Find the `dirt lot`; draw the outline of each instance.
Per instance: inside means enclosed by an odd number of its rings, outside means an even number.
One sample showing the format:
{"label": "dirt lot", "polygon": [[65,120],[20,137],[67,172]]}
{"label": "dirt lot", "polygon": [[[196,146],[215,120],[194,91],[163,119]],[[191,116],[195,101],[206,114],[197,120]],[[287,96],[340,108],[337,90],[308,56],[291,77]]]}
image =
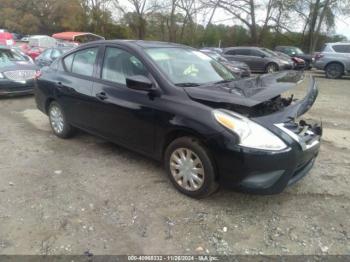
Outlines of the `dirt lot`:
{"label": "dirt lot", "polygon": [[320,95],[309,116],[316,119],[322,118],[325,134],[319,158],[310,175],[280,195],[268,196],[252,196],[223,190],[208,199],[198,201],[185,197],[174,190],[159,164],[127,150],[83,133],[69,140],[58,139],[51,133],[46,116],[36,110],[33,97],[0,99],[0,254],[82,254],[88,250],[95,254],[307,254],[350,254],[350,104],[350,78],[339,80],[326,80],[321,73],[314,73],[319,83]]}

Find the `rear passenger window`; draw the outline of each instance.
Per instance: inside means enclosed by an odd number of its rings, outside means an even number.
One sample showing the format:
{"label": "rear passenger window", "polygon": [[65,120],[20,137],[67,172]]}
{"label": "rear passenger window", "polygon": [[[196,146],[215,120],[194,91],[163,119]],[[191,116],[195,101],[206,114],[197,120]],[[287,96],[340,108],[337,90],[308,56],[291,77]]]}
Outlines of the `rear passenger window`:
{"label": "rear passenger window", "polygon": [[341,53],[350,53],[350,45],[334,45],[333,48],[336,52]]}
{"label": "rear passenger window", "polygon": [[249,49],[239,49],[237,50],[236,51],[237,56],[238,55],[242,55],[249,56],[251,55],[251,53]]}
{"label": "rear passenger window", "polygon": [[235,50],[229,50],[224,54],[229,55],[235,55],[236,54]]}
{"label": "rear passenger window", "polygon": [[102,69],[101,79],[125,85],[126,83],[126,78],[132,76],[138,75],[142,75],[147,76],[148,72],[140,60],[128,52],[118,48],[111,47],[107,47],[105,52],[105,56]]}
{"label": "rear passenger window", "polygon": [[97,55],[98,51],[98,50],[97,46],[96,48],[91,48],[82,50],[74,53],[64,58],[63,62],[67,71],[70,72],[81,75],[86,76],[92,76],[93,74],[93,70]]}
{"label": "rear passenger window", "polygon": [[250,54],[251,56],[262,57],[263,54],[259,51],[257,50],[250,50]]}
{"label": "rear passenger window", "polygon": [[75,53],[74,59],[72,65],[72,73],[75,73],[81,75],[88,76],[92,76],[93,74],[93,70],[97,55],[98,51],[98,48],[89,48],[91,49],[86,49]]}

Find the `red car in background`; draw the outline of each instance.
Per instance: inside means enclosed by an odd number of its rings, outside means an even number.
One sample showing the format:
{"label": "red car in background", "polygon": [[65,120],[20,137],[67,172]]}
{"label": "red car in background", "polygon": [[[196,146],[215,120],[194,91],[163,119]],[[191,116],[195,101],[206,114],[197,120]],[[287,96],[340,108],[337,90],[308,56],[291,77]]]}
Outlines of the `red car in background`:
{"label": "red car in background", "polygon": [[15,45],[15,42],[12,34],[8,32],[4,31],[0,31],[0,45],[7,46],[11,46]]}
{"label": "red car in background", "polygon": [[33,60],[41,54],[45,49],[46,48],[38,47],[33,47],[31,48],[26,51],[25,52],[26,55],[30,56]]}
{"label": "red car in background", "polygon": [[57,33],[52,35],[52,37],[61,42],[68,42],[76,44],[74,45],[79,45],[79,44],[91,42],[93,41],[104,40],[105,38],[101,36],[92,33],[84,32],[60,32],[62,33]]}

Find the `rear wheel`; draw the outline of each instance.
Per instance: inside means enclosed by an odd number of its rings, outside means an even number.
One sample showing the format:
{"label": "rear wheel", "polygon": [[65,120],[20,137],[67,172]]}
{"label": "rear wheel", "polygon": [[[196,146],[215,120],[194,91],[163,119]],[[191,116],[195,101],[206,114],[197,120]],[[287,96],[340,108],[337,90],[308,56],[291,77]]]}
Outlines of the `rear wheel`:
{"label": "rear wheel", "polygon": [[278,71],[278,65],[274,63],[269,63],[266,67],[265,71],[267,72],[265,73],[272,73]]}
{"label": "rear wheel", "polygon": [[216,180],[214,164],[209,153],[203,144],[198,139],[191,137],[184,137],[174,140],[168,147],[165,154],[165,166],[169,177],[172,183],[179,191],[188,196],[195,198],[203,198],[208,196],[215,192],[218,188],[218,184]]}
{"label": "rear wheel", "polygon": [[57,102],[53,101],[49,106],[48,113],[51,127],[55,135],[61,138],[67,138],[73,135],[75,130],[67,121],[64,112],[62,108]]}
{"label": "rear wheel", "polygon": [[331,63],[326,67],[325,72],[327,78],[334,79],[341,78],[344,72],[344,69],[342,65],[338,63]]}
{"label": "rear wheel", "polygon": [[310,70],[312,67],[310,61],[306,61],[305,59],[305,68],[306,70]]}

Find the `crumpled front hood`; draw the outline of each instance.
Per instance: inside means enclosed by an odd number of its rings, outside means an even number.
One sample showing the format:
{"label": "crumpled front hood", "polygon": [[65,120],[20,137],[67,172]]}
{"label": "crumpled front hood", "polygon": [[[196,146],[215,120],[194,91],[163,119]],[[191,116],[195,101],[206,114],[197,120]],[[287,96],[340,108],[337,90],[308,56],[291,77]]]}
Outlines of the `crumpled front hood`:
{"label": "crumpled front hood", "polygon": [[261,103],[269,100],[295,87],[304,77],[304,73],[299,71],[285,71],[272,74],[268,74],[252,78],[235,81],[229,83],[206,85],[191,87],[184,87],[185,90],[189,97],[196,100],[244,106],[248,107],[252,107]]}

